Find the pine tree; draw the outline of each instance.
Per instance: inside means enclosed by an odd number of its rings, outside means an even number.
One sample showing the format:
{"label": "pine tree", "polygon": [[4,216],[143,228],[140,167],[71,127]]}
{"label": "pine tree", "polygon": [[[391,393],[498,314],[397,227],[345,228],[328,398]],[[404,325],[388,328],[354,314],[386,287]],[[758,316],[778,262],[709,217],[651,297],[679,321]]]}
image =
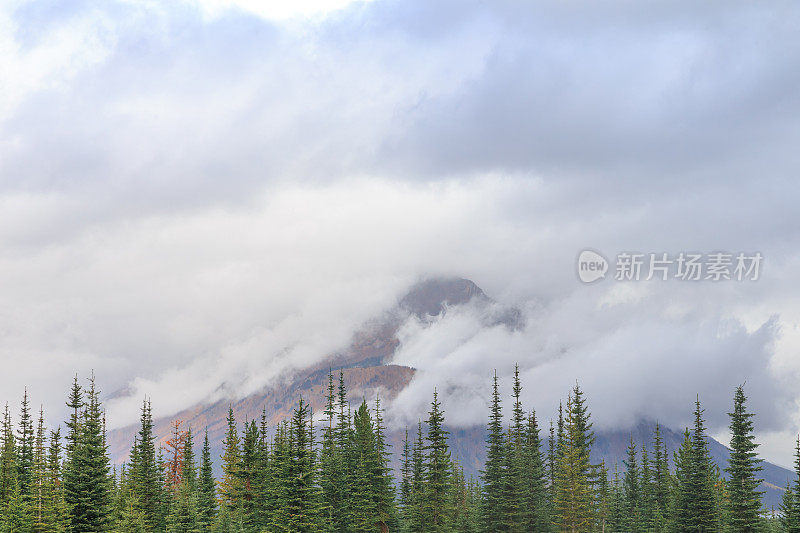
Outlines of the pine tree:
{"label": "pine tree", "polygon": [[625,521],[624,525],[626,530],[632,533],[641,531],[640,482],[640,475],[637,460],[636,446],[631,435],[629,446],[627,450],[627,460],[624,462],[626,469],[623,479],[623,493],[625,513]]}
{"label": "pine tree", "polygon": [[718,512],[714,490],[715,475],[714,470],[715,466],[712,462],[707,447],[704,422],[702,416],[703,411],[698,397],[695,410],[695,423],[692,438],[692,446],[689,477],[691,496],[688,514],[692,529],[698,533],[717,532],[719,525]]}
{"label": "pine tree", "polygon": [[795,476],[794,483],[788,485],[781,504],[781,521],[784,531],[794,533],[800,533],[800,436],[796,441],[794,458]]}
{"label": "pine tree", "polygon": [[594,469],[589,460],[591,447],[594,442],[594,435],[591,429],[590,416],[581,390],[576,383],[569,397],[564,421],[563,438],[559,441],[557,466],[558,470],[556,502],[556,518],[560,528],[565,531],[585,531],[591,529],[594,521],[592,505],[594,498],[592,483]]}
{"label": "pine tree", "polygon": [[299,533],[316,532],[321,525],[320,496],[316,481],[316,475],[315,452],[313,448],[313,438],[312,415],[309,407],[301,397],[291,419],[290,430],[289,452],[290,450],[286,504],[288,515],[287,529]]}
{"label": "pine tree", "polygon": [[16,442],[11,417],[9,411],[8,402],[5,406],[1,438],[2,438],[2,448],[0,451],[0,508],[5,508],[8,504],[11,498],[12,489],[16,484],[17,464]]}
{"label": "pine tree", "polygon": [[524,441],[524,432],[525,414],[522,407],[521,396],[522,387],[519,375],[519,366],[515,365],[512,391],[514,402],[512,412],[512,420],[509,432],[506,450],[506,475],[504,493],[504,499],[506,503],[505,516],[506,528],[509,532],[520,533],[524,530],[524,524],[529,521],[531,510],[526,506],[527,484],[528,473],[525,469],[526,463]]}
{"label": "pine tree", "polygon": [[198,523],[203,531],[207,531],[215,521],[216,513],[216,498],[215,481],[213,477],[213,471],[209,441],[208,436],[208,431],[206,430],[202,447],[200,473],[198,481],[198,494],[197,498],[198,514]]}
{"label": "pine tree", "polygon": [[551,522],[548,509],[545,465],[541,450],[542,446],[535,411],[532,410],[528,416],[523,447],[523,470],[524,476],[522,482],[524,487],[523,498],[523,508],[526,512],[523,517],[523,531],[539,531],[544,532],[548,530]]}
{"label": "pine tree", "polygon": [[355,412],[353,419],[353,451],[355,455],[352,492],[349,503],[353,510],[350,529],[355,533],[365,533],[373,531],[378,518],[373,473],[377,468],[377,459],[373,424],[365,400]]}
{"label": "pine tree", "polygon": [[227,420],[227,429],[224,442],[223,441],[224,451],[221,457],[222,461],[222,478],[219,484],[219,496],[222,503],[230,508],[234,507],[238,502],[238,497],[240,490],[240,479],[239,470],[241,466],[241,453],[239,436],[234,414],[232,407],[229,407]]}
{"label": "pine tree", "polygon": [[184,444],[182,452],[182,470],[181,474],[182,480],[187,483],[188,489],[191,493],[196,493],[198,480],[197,464],[194,449],[194,442],[192,430],[189,427],[185,433]]}
{"label": "pine tree", "polygon": [[131,456],[129,474],[132,490],[135,496],[133,503],[136,507],[136,511],[140,514],[149,530],[156,530],[162,522],[162,489],[159,482],[160,472],[157,464],[153,431],[151,402],[144,400],[140,417],[140,428],[131,451]]}
{"label": "pine tree", "polygon": [[654,492],[652,464],[647,449],[642,445],[641,460],[640,501],[641,525],[642,531],[651,531],[654,527],[655,515]]}
{"label": "pine tree", "polygon": [[653,440],[654,459],[653,466],[653,493],[654,519],[658,521],[666,520],[668,511],[668,504],[670,477],[667,453],[661,434],[660,425],[656,423]]}
{"label": "pine tree", "polygon": [[447,518],[449,514],[448,503],[448,496],[451,473],[450,469],[451,459],[447,441],[448,432],[444,428],[444,413],[441,409],[437,391],[435,389],[427,423],[428,430],[426,435],[425,458],[425,503],[427,530],[433,533],[450,531],[450,525]]}
{"label": "pine tree", "polygon": [[426,529],[425,500],[426,496],[425,483],[424,446],[423,440],[422,423],[418,421],[417,432],[417,436],[412,447],[412,463],[410,508],[407,514],[406,531],[413,533],[424,533]]}
{"label": "pine tree", "polygon": [[52,493],[48,492],[47,480],[48,476],[47,467],[46,436],[43,409],[40,408],[34,444],[33,473],[33,481],[31,489],[31,498],[33,514],[33,532],[38,533],[42,533],[49,530],[49,517],[48,510]]}
{"label": "pine tree", "polygon": [[727,521],[732,532],[741,533],[751,533],[759,530],[761,522],[760,518],[761,496],[764,492],[756,490],[763,480],[757,478],[757,473],[762,470],[755,451],[758,445],[754,442],[752,414],[747,412],[745,406],[746,398],[742,386],[738,386],[735,392],[733,413],[728,413],[731,419],[730,428],[732,435],[730,445],[731,451],[729,465],[725,470],[728,475],[728,498]]}
{"label": "pine tree", "polygon": [[390,445],[386,442],[385,433],[386,429],[383,420],[383,413],[380,403],[380,398],[376,397],[374,430],[375,464],[371,474],[371,482],[374,492],[376,511],[376,522],[379,527],[395,528],[397,523],[395,500],[395,491],[392,481],[392,470],[390,466],[391,454],[389,450]]}
{"label": "pine tree", "polygon": [[187,480],[183,480],[177,488],[174,502],[170,509],[169,513],[166,520],[166,529],[167,533],[201,533],[203,530],[200,525],[198,516],[196,495],[191,490]]}
{"label": "pine tree", "polygon": [[85,407],[80,426],[80,432],[73,451],[74,484],[67,489],[65,494],[69,512],[71,530],[77,533],[104,532],[110,528],[111,514],[111,486],[109,474],[109,465],[103,428],[103,413],[95,385],[94,376],[91,376],[86,394]]}
{"label": "pine tree", "polygon": [[68,517],[63,487],[63,469],[61,463],[61,438],[60,427],[50,433],[49,446],[46,461],[46,469],[45,492],[48,496],[45,511],[46,530],[50,533],[60,533],[67,530],[68,525],[67,521]]}
{"label": "pine tree", "polygon": [[409,442],[408,429],[406,426],[404,434],[402,454],[401,465],[401,476],[399,496],[400,518],[405,524],[408,520],[412,502],[411,498],[412,484],[411,442]]}
{"label": "pine tree", "polygon": [[482,473],[483,487],[482,513],[483,530],[489,533],[500,533],[506,531],[507,525],[504,519],[507,503],[505,499],[507,486],[506,477],[506,441],[503,428],[502,408],[496,371],[493,378],[491,407],[488,426],[487,449],[486,459]]}
{"label": "pine tree", "polygon": [[254,419],[244,424],[240,465],[237,471],[239,493],[237,497],[241,511],[242,522],[246,530],[252,529],[256,522],[255,507],[258,496],[256,491],[259,462],[258,451],[259,431]]}
{"label": "pine tree", "polygon": [[30,410],[27,389],[25,389],[21,405],[17,444],[17,480],[22,500],[25,506],[30,505],[30,500],[34,476],[34,425]]}
{"label": "pine tree", "polygon": [[326,505],[323,511],[334,531],[340,531],[344,523],[340,517],[342,507],[343,487],[342,451],[336,447],[336,397],[332,371],[329,371],[326,404],[323,412],[326,421],[323,432],[322,445],[320,456],[320,484]]}

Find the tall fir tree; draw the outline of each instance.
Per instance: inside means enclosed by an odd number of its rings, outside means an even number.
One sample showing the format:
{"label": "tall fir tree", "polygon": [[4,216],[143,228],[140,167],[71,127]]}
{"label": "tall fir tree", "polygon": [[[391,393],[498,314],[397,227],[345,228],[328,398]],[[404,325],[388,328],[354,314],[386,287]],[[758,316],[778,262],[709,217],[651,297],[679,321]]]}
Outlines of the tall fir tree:
{"label": "tall fir tree", "polygon": [[592,505],[595,496],[592,481],[594,469],[590,462],[590,453],[594,440],[594,434],[591,428],[590,416],[583,393],[576,383],[569,397],[566,412],[566,418],[563,423],[563,442],[559,442],[557,467],[558,471],[555,516],[559,529],[567,531],[587,531],[593,527],[594,521]]}
{"label": "tall fir tree", "polygon": [[240,492],[240,487],[241,477],[238,472],[241,466],[241,451],[240,440],[234,413],[233,408],[229,407],[227,418],[226,417],[227,427],[225,437],[223,442],[222,467],[222,477],[219,483],[219,488],[218,492],[220,500],[224,505],[230,508],[234,507],[239,503],[238,496]]}
{"label": "tall fir tree", "polygon": [[488,432],[486,448],[486,459],[482,473],[483,489],[482,507],[481,511],[483,531],[490,533],[500,533],[506,531],[507,525],[505,518],[507,487],[506,474],[506,440],[503,428],[503,421],[501,399],[496,371],[493,377],[491,405],[488,426]]}
{"label": "tall fir tree", "polygon": [[425,502],[427,530],[432,533],[450,532],[449,516],[448,495],[450,489],[451,465],[451,458],[448,445],[448,432],[444,428],[444,413],[436,390],[434,390],[433,398],[427,421],[427,428],[425,451]]}
{"label": "tall fir tree", "polygon": [[753,414],[746,411],[746,398],[742,385],[735,390],[733,412],[729,413],[731,437],[730,446],[731,450],[729,464],[725,470],[728,474],[727,487],[728,498],[727,521],[731,532],[740,533],[752,533],[760,530],[761,524],[760,512],[762,491],[757,490],[762,481],[756,476],[762,469],[756,453],[757,446],[753,433]]}
{"label": "tall fir tree", "polygon": [[150,402],[145,400],[142,406],[140,418],[140,427],[132,450],[129,471],[131,489],[135,496],[132,505],[136,506],[137,514],[140,514],[148,529],[152,531],[157,529],[161,523],[162,505],[162,491],[159,481],[160,473],[156,458],[155,441],[153,433],[152,410]]}
{"label": "tall fir tree", "polygon": [[198,523],[203,530],[207,531],[215,521],[216,513],[216,483],[213,476],[213,468],[207,429],[205,432],[201,454],[201,461],[197,493],[198,519]]}
{"label": "tall fir tree", "polygon": [[641,532],[641,504],[640,473],[637,458],[636,446],[631,435],[627,453],[627,457],[624,463],[626,467],[622,482],[625,514],[625,520],[624,525],[626,530],[632,533]]}
{"label": "tall fir tree", "polygon": [[85,397],[85,408],[81,421],[79,435],[75,443],[74,454],[74,464],[75,482],[65,494],[67,500],[71,530],[76,533],[107,532],[111,525],[112,499],[109,460],[107,454],[101,404],[99,400],[99,392],[96,388],[93,374]]}

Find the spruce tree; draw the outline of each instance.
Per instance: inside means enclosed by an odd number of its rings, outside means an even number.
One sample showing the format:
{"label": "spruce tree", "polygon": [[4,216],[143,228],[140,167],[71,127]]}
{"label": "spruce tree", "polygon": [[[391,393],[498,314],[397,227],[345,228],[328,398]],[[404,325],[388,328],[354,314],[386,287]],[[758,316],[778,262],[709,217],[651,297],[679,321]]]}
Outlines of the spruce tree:
{"label": "spruce tree", "polygon": [[92,375],[86,392],[85,407],[80,426],[80,431],[74,449],[73,465],[75,478],[72,486],[64,490],[68,507],[71,530],[76,533],[104,532],[110,529],[112,496],[109,474],[109,464],[103,427],[103,414],[96,385]]}
{"label": "spruce tree", "polygon": [[653,495],[654,517],[659,521],[666,519],[668,511],[668,503],[670,479],[670,475],[668,463],[667,451],[661,435],[660,425],[656,423],[653,440],[653,451],[654,455],[653,468]]}
{"label": "spruce tree", "polygon": [[21,405],[17,443],[17,480],[19,489],[23,502],[28,506],[31,495],[32,486],[34,479],[34,425],[32,416],[30,410],[27,389],[25,389]]}
{"label": "spruce tree", "polygon": [[640,475],[637,460],[636,446],[631,435],[629,445],[627,451],[627,458],[624,462],[626,469],[623,479],[623,493],[625,513],[625,526],[626,530],[632,533],[641,531],[641,516],[640,498],[641,494],[640,485]]}
{"label": "spruce tree", "polygon": [[385,526],[392,529],[396,528],[397,522],[395,498],[395,491],[392,480],[392,470],[390,466],[391,454],[385,435],[386,428],[383,421],[383,413],[380,402],[380,397],[376,397],[374,433],[375,457],[375,464],[371,474],[371,483],[374,488],[374,493],[377,518],[376,522],[381,528]]}
{"label": "spruce tree", "polygon": [[488,426],[487,448],[486,459],[482,473],[483,489],[482,507],[481,511],[483,530],[489,533],[498,533],[506,531],[507,525],[504,519],[505,511],[507,507],[506,496],[506,440],[503,429],[502,408],[496,371],[493,378],[491,405]]}
{"label": "spruce tree", "polygon": [[222,461],[222,478],[219,484],[219,496],[222,503],[231,509],[239,503],[238,497],[240,493],[240,487],[241,477],[239,471],[241,467],[241,451],[239,435],[234,415],[233,408],[229,407],[228,414],[226,420],[227,424],[227,428],[223,444],[224,450],[221,457]]}
{"label": "spruce tree", "polygon": [[523,498],[523,507],[525,511],[522,524],[524,531],[539,531],[544,532],[548,530],[551,522],[548,509],[545,467],[541,449],[542,446],[535,411],[532,410],[528,416],[523,447],[523,464],[522,471],[524,475],[522,482],[524,487]]}
{"label": "spruce tree", "polygon": [[557,466],[558,470],[557,487],[555,510],[557,523],[562,530],[571,531],[584,531],[592,528],[594,521],[592,505],[594,498],[592,478],[594,477],[594,469],[590,462],[590,452],[594,439],[590,417],[583,394],[577,383],[569,397],[566,412],[566,418],[563,423],[563,438],[559,441]]}
{"label": "spruce tree", "polygon": [[146,399],[143,403],[140,418],[140,427],[131,454],[129,474],[131,486],[135,497],[133,504],[141,515],[148,529],[153,530],[157,529],[161,523],[162,505],[162,490],[159,480],[161,473],[156,459],[155,444],[153,433],[152,411],[150,402]]}
{"label": "spruce tree", "polygon": [[198,482],[198,522],[203,531],[207,531],[215,521],[216,511],[216,498],[215,481],[213,475],[213,469],[207,428],[206,428],[201,455],[201,459],[200,472]]}
{"label": "spruce tree", "polygon": [[704,421],[702,417],[703,411],[698,397],[696,401],[694,430],[692,436],[692,444],[689,477],[691,495],[690,504],[688,512],[692,530],[698,533],[710,533],[718,531],[719,525],[719,520],[717,504],[715,493],[715,467],[710,457],[707,446]]}
{"label": "spruce tree", "polygon": [[427,531],[434,533],[450,531],[448,501],[451,472],[450,468],[451,459],[447,441],[448,432],[444,428],[444,415],[438,398],[438,394],[435,389],[427,423],[427,429],[425,452],[425,503]]}
{"label": "spruce tree", "polygon": [[762,481],[756,476],[762,469],[755,451],[758,445],[754,442],[752,414],[747,412],[745,405],[746,399],[742,385],[735,390],[733,412],[729,413],[731,437],[730,448],[731,450],[729,464],[725,470],[728,475],[728,497],[727,520],[731,532],[742,533],[751,533],[759,530],[761,525],[760,514],[762,491],[756,490]]}
{"label": "spruce tree", "polygon": [[421,420],[417,427],[417,436],[412,447],[411,487],[410,508],[407,514],[407,520],[405,530],[412,533],[424,533],[426,529],[425,502],[426,494],[423,433]]}
{"label": "spruce tree", "polygon": [[377,468],[377,459],[373,425],[368,408],[365,401],[356,409],[353,419],[353,452],[355,456],[355,468],[352,474],[353,486],[349,504],[352,508],[352,516],[350,528],[354,533],[365,533],[373,531],[378,520],[376,490],[374,484],[373,473]]}
{"label": "spruce tree", "polygon": [[313,438],[312,415],[309,407],[301,397],[290,422],[289,443],[289,449],[290,455],[288,465],[286,504],[288,516],[287,528],[298,533],[305,533],[316,532],[321,525],[321,504],[316,477],[315,451],[313,447]]}
{"label": "spruce tree", "polygon": [[4,413],[1,438],[2,438],[2,448],[0,451],[0,508],[5,508],[10,502],[12,491],[17,484],[17,461],[16,440],[8,404],[6,403]]}

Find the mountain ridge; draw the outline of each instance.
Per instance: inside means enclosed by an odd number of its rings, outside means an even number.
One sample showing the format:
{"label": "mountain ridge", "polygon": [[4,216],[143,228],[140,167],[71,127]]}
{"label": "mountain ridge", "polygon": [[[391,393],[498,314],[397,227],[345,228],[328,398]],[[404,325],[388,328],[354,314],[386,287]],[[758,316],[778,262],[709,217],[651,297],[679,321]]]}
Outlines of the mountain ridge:
{"label": "mountain ridge", "polygon": [[[196,431],[208,430],[217,470],[229,407],[233,408],[238,421],[257,419],[264,413],[271,427],[288,418],[298,398],[302,396],[317,414],[324,408],[328,371],[342,371],[350,403],[366,398],[369,402],[378,395],[391,401],[412,381],[416,371],[412,368],[390,363],[399,344],[398,331],[402,324],[412,316],[423,322],[433,322],[446,313],[449,308],[469,304],[485,309],[494,306],[492,313],[487,313],[484,326],[503,325],[511,329],[524,328],[524,319],[519,309],[500,305],[489,297],[471,280],[460,278],[432,278],[415,283],[393,308],[365,325],[353,334],[350,345],[342,351],[331,354],[287,380],[285,385],[268,386],[244,398],[232,401],[222,400],[208,404],[198,404],[168,417],[163,417],[154,421],[154,433],[162,443],[169,435],[173,420],[179,420]],[[655,423],[641,420],[630,428],[598,431],[591,458],[595,462],[605,461],[610,473],[616,468],[622,471],[622,463],[631,437],[640,451],[642,444],[649,448]],[[469,475],[477,476],[485,458],[485,425],[468,428],[449,427],[451,450]],[[792,473],[781,467],[764,461],[764,501],[766,505],[778,505],[785,485]],[[110,431],[108,439],[110,453],[115,464],[126,460],[138,426],[134,424]],[[400,428],[387,433],[387,442],[393,446],[393,468],[399,473],[399,452],[405,431]],[[716,440],[708,438],[710,454],[722,470],[727,465],[729,450]],[[683,439],[683,432],[662,426],[662,436],[671,456]]]}

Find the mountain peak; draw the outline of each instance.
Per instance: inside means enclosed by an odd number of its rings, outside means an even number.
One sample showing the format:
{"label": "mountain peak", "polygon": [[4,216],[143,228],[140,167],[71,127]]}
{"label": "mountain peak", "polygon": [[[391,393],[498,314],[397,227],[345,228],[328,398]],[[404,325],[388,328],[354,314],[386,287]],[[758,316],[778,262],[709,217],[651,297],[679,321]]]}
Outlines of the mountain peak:
{"label": "mountain peak", "polygon": [[456,277],[443,277],[439,278],[429,278],[416,283],[399,302],[400,307],[414,314],[419,318],[439,315],[448,306],[464,304],[475,298],[483,302],[491,302],[482,289],[470,280]]}

